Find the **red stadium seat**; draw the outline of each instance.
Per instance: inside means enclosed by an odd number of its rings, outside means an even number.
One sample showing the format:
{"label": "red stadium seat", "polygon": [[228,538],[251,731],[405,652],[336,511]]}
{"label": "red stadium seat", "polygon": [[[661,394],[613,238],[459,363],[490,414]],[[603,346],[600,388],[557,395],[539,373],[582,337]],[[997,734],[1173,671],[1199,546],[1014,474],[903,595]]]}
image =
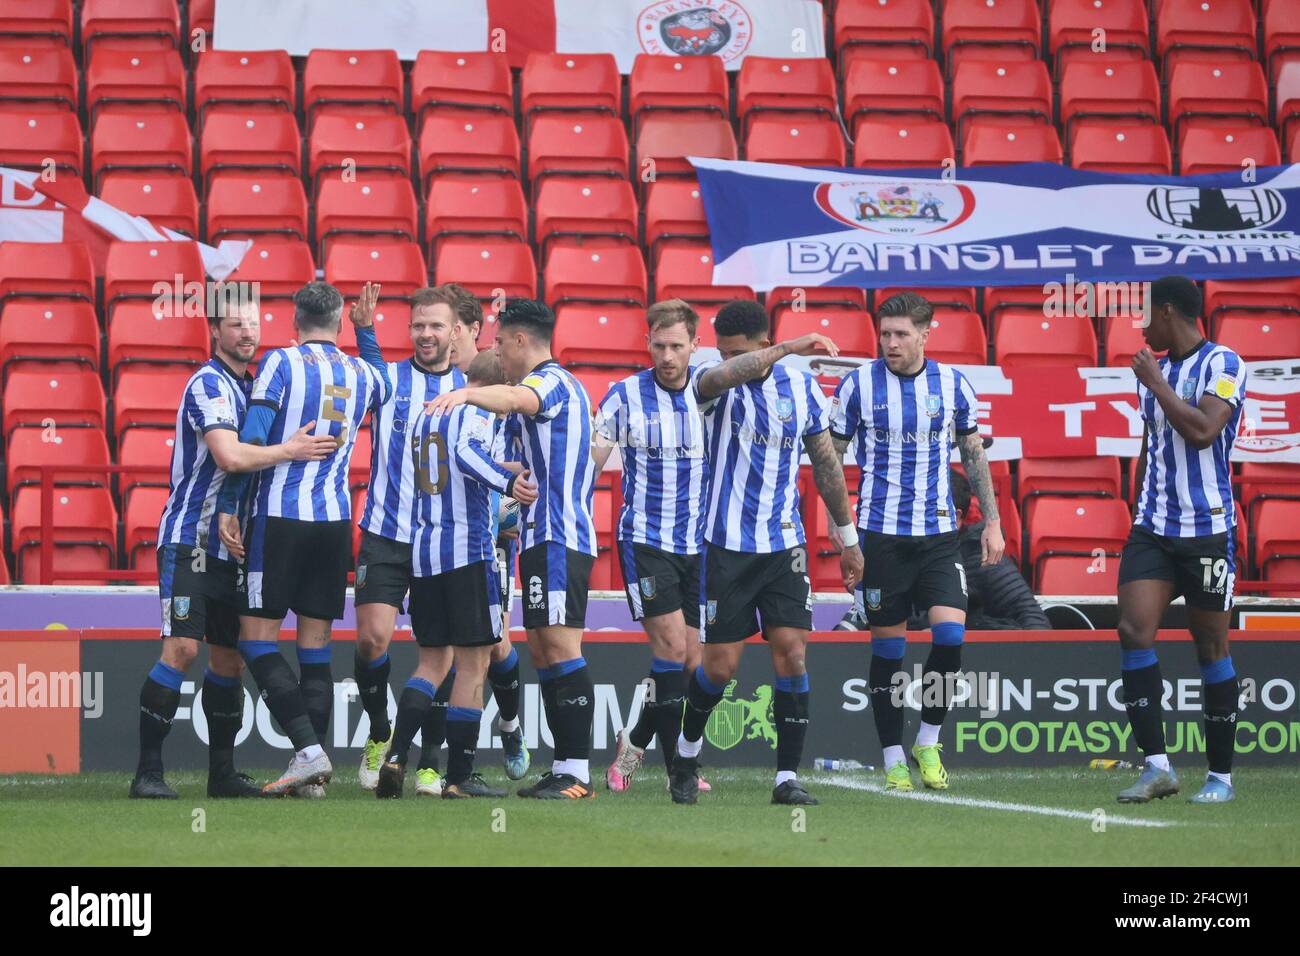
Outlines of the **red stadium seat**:
{"label": "red stadium seat", "polygon": [[970,59],[994,60],[1002,62],[1039,60],[1042,18],[1035,0],[946,0],[943,11],[941,45],[946,58],[948,75],[952,76],[958,63]]}
{"label": "red stadium seat", "polygon": [[1046,558],[1041,565],[1037,592],[1044,595],[1113,595],[1117,592],[1120,557],[1118,551],[1098,556],[1058,556]]}
{"label": "red stadium seat", "polygon": [[152,363],[200,365],[210,357],[211,349],[207,323],[202,316],[166,315],[151,302],[128,300],[115,306],[108,324],[106,362],[114,380],[129,363]]}
{"label": "red stadium seat", "polygon": [[1034,568],[1036,580],[1043,560],[1058,553],[1095,557],[1098,549],[1107,554],[1119,554],[1122,550],[1132,523],[1129,507],[1124,501],[1114,498],[1098,498],[1038,497],[1031,500],[1024,514],[1029,533],[1029,559]]}
{"label": "red stadium seat", "polygon": [[198,237],[199,205],[192,182],[185,178],[145,172],[119,172],[105,176],[99,195],[100,199],[130,214],[146,217],[155,227],[172,229],[192,237]]}
{"label": "red stadium seat", "polygon": [[246,113],[269,109],[291,112],[295,109],[297,82],[291,59],[285,50],[245,51],[209,50],[198,57],[194,73],[194,106],[198,119],[198,130],[202,130],[207,110],[216,106],[233,107],[235,112]]}
{"label": "red stadium seat", "polygon": [[76,114],[72,112],[20,108],[22,104],[4,104],[4,108],[0,108],[0,165],[28,169],[41,170],[47,160],[53,160],[57,169],[80,177],[84,171],[82,130]]}
{"label": "red stadium seat", "polygon": [[1033,123],[1052,124],[1053,87],[1046,66],[1042,61],[1016,62],[971,60],[962,63],[955,69],[952,87],[952,112],[958,140],[971,121],[992,115],[1003,125]]}
{"label": "red stadium seat", "polygon": [[737,144],[731,124],[723,119],[702,114],[698,115],[687,114],[678,116],[649,116],[642,122],[636,146],[636,178],[642,182],[648,173],[653,172],[653,179],[668,176],[695,177],[695,169],[685,157],[692,156],[734,160],[738,158]]}
{"label": "red stadium seat", "polygon": [[[1049,51],[1054,59],[1057,78],[1063,78],[1065,69],[1076,63],[1104,61],[1107,66],[1129,61],[1143,61],[1148,58],[1150,46],[1147,9],[1143,0],[1050,0],[1048,14]],[[1105,30],[1105,52],[1100,54],[1094,50],[1097,29]]]}
{"label": "red stadium seat", "polygon": [[464,111],[440,111],[427,116],[419,137],[420,176],[427,196],[432,178],[448,173],[492,173],[519,178],[521,171],[519,138],[512,119],[507,116]]}
{"label": "red stadium seat", "polygon": [[1062,72],[1060,82],[1060,118],[1065,131],[1065,139],[1070,140],[1074,125],[1079,122],[1087,123],[1098,117],[1119,118],[1159,125],[1162,117],[1160,84],[1154,66],[1148,61],[1083,60],[1070,63]]}
{"label": "red stadium seat", "polygon": [[1105,329],[1104,344],[1106,366],[1113,367],[1130,368],[1133,356],[1140,350],[1148,347],[1143,337],[1141,325],[1129,316],[1115,316],[1103,320]]}
{"label": "red stadium seat", "polygon": [[537,290],[537,271],[531,248],[526,243],[494,238],[454,236],[446,238],[438,244],[434,257],[433,281],[437,283],[456,282],[480,298],[492,298],[498,295],[535,297]]}
{"label": "red stadium seat", "polygon": [[169,482],[168,473],[157,474],[148,469],[165,468],[170,469],[175,442],[175,433],[162,429],[147,429],[141,428],[128,430],[123,436],[118,449],[118,464],[140,470],[124,471],[117,475],[117,487],[124,503],[128,502],[132,490],[141,485],[166,488]]}
{"label": "red stadium seat", "polygon": [[394,50],[354,50],[314,49],[307,55],[303,75],[303,108],[310,133],[319,111],[337,112],[348,117],[363,117],[380,113],[402,114],[404,104],[404,84],[402,67]]}
{"label": "red stadium seat", "polygon": [[747,132],[756,113],[771,112],[820,115],[835,121],[838,115],[835,77],[829,60],[822,58],[793,58],[749,56],[742,61],[736,85],[737,111],[742,136]]}
{"label": "red stadium seat", "polygon": [[[1300,50],[1296,60],[1282,64],[1278,73],[1275,102],[1274,121],[1282,141],[1290,146],[1295,135],[1295,124],[1300,121]],[[1295,151],[1292,147],[1288,152],[1287,157],[1290,161],[1294,161]]]}
{"label": "red stadium seat", "polygon": [[12,240],[0,243],[0,303],[12,298],[77,298],[93,303],[95,299],[95,269],[87,246],[80,242],[58,243],[25,243]]}
{"label": "red stadium seat", "polygon": [[420,50],[410,73],[411,108],[417,115],[419,128],[424,125],[426,112],[433,110],[489,110],[513,116],[513,88],[508,60],[504,54],[487,52],[459,52]]}
{"label": "red stadium seat", "polygon": [[1270,77],[1273,81],[1280,83],[1280,71],[1286,63],[1300,61],[1300,0],[1266,0],[1263,4],[1263,50]]}
{"label": "red stadium seat", "polygon": [[[206,275],[198,246],[192,242],[137,242],[115,241],[109,246],[104,275],[104,313],[110,318],[117,302],[124,299],[146,299],[152,302],[159,297],[155,287],[157,283],[164,282],[170,287],[180,284],[179,293],[183,298],[185,285],[192,283],[205,284]],[[183,301],[178,304],[178,310],[183,307]]]}
{"label": "red stadium seat", "polygon": [[[205,41],[213,35],[215,24],[216,0],[187,0],[185,13],[186,17],[186,39],[192,43],[201,36]],[[196,37],[198,31],[202,32]]]}
{"label": "red stadium seat", "polygon": [[401,361],[413,355],[413,346],[410,337],[410,322],[411,308],[408,302],[398,299],[389,299],[380,301],[374,316],[374,325],[378,342],[387,361]]}
{"label": "red stadium seat", "polygon": [[1003,310],[1018,307],[1030,309],[1039,314],[1050,295],[1043,286],[990,286],[983,291],[983,311],[987,319],[991,332],[996,332],[998,317]]}
{"label": "red stadium seat", "polygon": [[957,287],[953,286],[931,287],[910,286],[906,288],[881,288],[874,291],[874,302],[876,309],[893,295],[905,291],[914,292],[924,297],[934,306],[940,306],[971,311],[976,311],[976,289],[969,287]]}
{"label": "red stadium seat", "polygon": [[85,101],[92,125],[99,110],[124,108],[134,110],[153,107],[184,112],[187,104],[185,70],[178,52],[173,49],[102,49],[96,53],[85,71],[86,94]]}
{"label": "red stadium seat", "polygon": [[805,166],[843,166],[845,162],[845,146],[839,123],[828,119],[807,119],[798,117],[760,116],[751,122],[745,146],[747,160]]}
{"label": "red stadium seat", "polygon": [[183,114],[150,112],[124,108],[110,112],[102,112],[95,118],[91,139],[91,165],[94,192],[98,193],[103,175],[115,170],[160,170],[172,175],[191,176],[193,161],[190,131]]}
{"label": "red stadium seat", "polygon": [[1162,77],[1167,80],[1176,64],[1186,59],[1206,59],[1219,63],[1226,58],[1255,59],[1257,54],[1256,41],[1256,18],[1249,0],[1159,0],[1156,9],[1156,54],[1162,59]]}
{"label": "red stadium seat", "polygon": [[[40,480],[39,468],[44,465],[109,465],[110,459],[105,433],[101,430],[93,428],[56,428],[51,436],[44,428],[20,428],[15,430],[6,445],[7,489],[11,499],[19,486],[38,484]],[[62,485],[107,485],[106,475],[54,474],[55,482]]]}
{"label": "red stadium seat", "polygon": [[1062,147],[1055,129],[1050,126],[1015,126],[989,118],[969,127],[962,144],[963,165],[970,166],[996,165],[1010,163],[1037,162],[1062,163]]}
{"label": "red stadium seat", "polygon": [[1118,458],[1114,456],[1101,456],[1092,458],[1023,458],[1019,463],[1019,500],[1023,502],[1032,497],[1042,495],[1093,496],[1121,498],[1121,472]]}
{"label": "red stadium seat", "polygon": [[598,553],[592,568],[589,585],[591,589],[609,590],[622,586],[616,583],[619,577],[618,562],[615,551],[616,545],[614,535],[615,522],[612,506],[612,490],[605,488],[596,488],[593,495],[593,515],[595,527]]}
{"label": "red stadium seat", "polygon": [[1285,310],[1300,313],[1300,278],[1278,278],[1267,279],[1235,280],[1207,280],[1204,289],[1203,311],[1213,322],[1219,312],[1230,310],[1263,311]]}
{"label": "red stadium seat", "polygon": [[91,370],[61,365],[46,367],[22,367],[11,370],[6,379],[3,391],[3,430],[7,441],[15,428],[31,426],[44,428],[49,419],[57,425],[72,427],[87,426],[103,430],[106,422],[104,393],[97,373]]}
{"label": "red stadium seat", "polygon": [[935,31],[934,10],[928,0],[838,0],[834,7],[833,44],[838,55],[855,54],[859,48],[870,57],[882,52],[892,56],[904,55],[914,59],[931,59],[934,51]]}
{"label": "red stadium seat", "polygon": [[1290,500],[1300,500],[1300,467],[1293,463],[1253,462],[1241,462],[1240,505],[1238,523],[1257,527],[1255,511],[1264,501],[1277,499]]}
{"label": "red stadium seat", "polygon": [[306,242],[308,235],[308,201],[300,179],[251,170],[224,172],[214,176],[208,188],[207,201],[206,238],[211,244],[224,238],[276,237]]}
{"label": "red stadium seat", "polygon": [[566,237],[590,237],[612,238],[634,244],[638,241],[638,214],[636,198],[631,186],[626,180],[594,178],[586,179],[552,177],[545,179],[534,195],[534,239],[545,262],[547,246],[552,239]]}
{"label": "red stadium seat", "polygon": [[75,111],[79,103],[77,66],[70,50],[63,45],[43,47],[0,46],[0,105],[20,109],[54,109]]}
{"label": "red stadium seat", "polygon": [[1244,121],[1267,125],[1269,92],[1263,71],[1258,63],[1247,61],[1227,61],[1215,63],[1182,62],[1172,70],[1169,84],[1168,101],[1169,120],[1175,143],[1192,122],[1200,128],[1234,127]]}
{"label": "red stadium seat", "polygon": [[534,119],[528,139],[528,176],[535,190],[541,178],[556,174],[602,175],[627,178],[629,157],[628,141],[622,123],[614,117],[606,115],[543,114]]}
{"label": "red stadium seat", "polygon": [[290,342],[298,338],[294,326],[295,310],[291,298],[283,297],[278,299],[268,298],[264,293],[260,305],[260,343],[257,355],[257,362],[268,352],[276,349],[290,347]]}
{"label": "red stadium seat", "polygon": [[113,394],[113,434],[119,443],[124,432],[141,427],[174,429],[180,397],[193,370],[188,368],[132,366],[120,371]]}
{"label": "red stadium seat", "polygon": [[314,280],[316,267],[311,250],[306,242],[257,240],[242,260],[240,266],[228,279],[232,282],[256,282],[262,299],[291,297],[305,284]]}
{"label": "red stadium seat", "polygon": [[655,301],[673,298],[682,298],[694,304],[708,302],[721,304],[736,298],[754,298],[753,290],[742,286],[716,286],[712,285],[713,259],[711,247],[706,243],[681,243],[662,247],[655,271]]}
{"label": "red stadium seat", "polygon": [[[817,492],[815,483],[809,475],[801,490],[804,509],[804,523],[807,530],[810,557],[808,574],[814,591],[843,592],[843,584],[838,551],[832,546],[829,536],[829,518],[828,513]],[[855,465],[846,469],[846,481],[850,506],[855,516],[859,497],[859,470]]]}
{"label": "red stadium seat", "polygon": [[71,47],[73,33],[73,8],[71,0],[28,0],[20,4],[7,4],[0,13],[0,42],[27,47],[34,46],[40,41],[55,41]]}
{"label": "red stadium seat", "polygon": [[646,114],[653,111],[703,111],[712,112],[725,119],[729,114],[730,97],[726,71],[720,58],[709,56],[690,57],[642,54],[636,56],[629,79],[629,108],[634,130],[638,130]]}
{"label": "red stadium seat", "polygon": [[137,569],[156,568],[156,552],[159,545],[159,518],[167,500],[167,490],[159,488],[138,488],[124,500],[123,509],[124,549],[130,566]]}
{"label": "red stadium seat", "polygon": [[387,298],[408,296],[428,284],[426,264],[419,246],[414,242],[377,243],[361,240],[338,240],[331,244],[325,262],[325,280],[337,287],[344,296],[349,298],[358,295],[367,280],[382,284],[381,295]]}
{"label": "red stadium seat", "polygon": [[567,366],[645,368],[650,362],[647,344],[647,331],[643,310],[631,307],[570,303],[557,306],[552,353],[559,362]]}
{"label": "red stadium seat", "polygon": [[619,368],[602,369],[582,368],[573,369],[573,374],[583,386],[589,396],[593,410],[602,401],[614,384],[627,377],[627,369]]}
{"label": "red stadium seat", "polygon": [[948,124],[942,121],[903,119],[879,119],[872,117],[859,122],[856,130],[853,163],[855,167],[882,169],[938,168],[947,160],[955,164],[955,149]]}
{"label": "red stadium seat", "polygon": [[676,179],[665,179],[649,184],[645,207],[645,241],[652,262],[656,261],[659,244],[678,240],[696,240],[709,238],[709,230],[698,183],[692,180]]}
{"label": "red stadium seat", "polygon": [[90,60],[93,44],[116,48],[121,46],[179,48],[180,18],[176,0],[83,0],[81,7],[81,39],[85,52],[85,59]]}
{"label": "red stadium seat", "polygon": [[1172,155],[1168,138],[1164,127],[1138,122],[1115,122],[1092,120],[1075,125],[1070,143],[1071,165],[1077,169],[1114,173],[1138,173],[1169,174],[1172,169]]}
{"label": "red stadium seat", "polygon": [[[798,287],[785,286],[772,288],[765,296],[765,302],[770,315],[774,316],[784,307],[791,307],[798,311],[807,308],[831,307],[863,313],[867,311],[866,290],[849,287],[828,286]],[[870,321],[870,316],[864,316],[864,321]]]}
{"label": "red stadium seat", "polygon": [[314,194],[318,194],[321,177],[341,171],[353,171],[359,181],[366,182],[378,178],[410,178],[411,139],[403,117],[395,115],[380,115],[323,113],[316,118],[308,140],[308,172],[312,179]]}
{"label": "red stadium seat", "polygon": [[1098,353],[1096,337],[1091,320],[1077,316],[1046,318],[1040,310],[1010,308],[1001,313],[995,325],[994,338],[995,363],[1007,370],[1061,366],[1081,368],[1096,366]]}
{"label": "red stadium seat", "polygon": [[1288,560],[1285,574],[1279,560],[1300,558],[1300,501],[1288,500],[1266,500],[1258,505],[1253,527],[1255,536],[1254,559],[1256,571],[1266,579],[1270,576],[1270,570],[1274,571],[1273,578],[1297,579],[1297,562]]}
{"label": "red stadium seat", "polygon": [[224,170],[237,169],[257,170],[264,176],[269,172],[297,177],[301,174],[301,143],[297,123],[291,113],[245,111],[231,107],[216,107],[208,113],[199,136],[200,146],[200,169],[204,179],[206,193],[214,173]]}
{"label": "red stadium seat", "polygon": [[53,497],[53,528],[47,532],[42,529],[40,489],[30,487],[21,489],[14,498],[11,517],[13,549],[18,577],[26,584],[39,583],[40,558],[39,550],[42,539],[48,534],[54,543],[54,569],[61,572],[68,571],[86,572],[86,579],[60,580],[61,584],[89,583],[105,584],[104,575],[113,565],[117,528],[117,512],[108,489],[101,487],[67,487],[57,489]]}
{"label": "red stadium seat", "polygon": [[621,112],[621,78],[616,61],[611,53],[582,53],[530,52],[521,73],[520,90],[520,110],[526,135],[540,112],[554,111],[569,113],[598,111],[617,117]]}
{"label": "red stadium seat", "polygon": [[93,370],[99,367],[99,325],[92,303],[82,300],[43,300],[17,299],[6,304],[0,312],[0,375],[6,374],[11,363],[34,362],[74,362],[84,364]]}
{"label": "red stadium seat", "polygon": [[554,307],[565,301],[608,302],[647,305],[647,278],[645,264],[640,247],[634,246],[589,247],[569,240],[558,240],[551,245],[544,266],[544,282],[543,299]]}
{"label": "red stadium seat", "polygon": [[870,314],[834,308],[817,307],[801,311],[785,308],[778,309],[774,319],[776,337],[783,341],[811,333],[826,335],[836,343],[841,355],[869,359],[876,358],[877,344],[875,331]]}
{"label": "red stadium seat", "polygon": [[1184,133],[1180,149],[1180,175],[1189,175],[1214,172],[1240,172],[1246,160],[1252,160],[1257,168],[1281,163],[1281,153],[1275,133],[1268,127],[1240,126],[1229,129],[1201,127],[1193,123]]}
{"label": "red stadium seat", "polygon": [[419,233],[417,200],[409,179],[394,180],[378,179],[362,181],[327,178],[322,182],[315,206],[318,258],[326,259],[327,244],[332,238],[340,236],[358,236],[371,237],[368,241],[417,241]]}
{"label": "red stadium seat", "polygon": [[964,364],[983,365],[988,363],[988,345],[983,322],[978,314],[967,310],[943,307],[935,307],[926,346],[927,356],[941,362],[960,365]]}
{"label": "red stadium seat", "polygon": [[893,121],[893,117],[912,119],[921,118],[943,121],[946,115],[943,78],[934,60],[916,60],[887,56],[884,50],[870,58],[855,58],[849,67],[844,80],[845,96],[845,116],[857,139],[860,119],[867,116]]}
{"label": "red stadium seat", "polygon": [[1289,358],[1300,354],[1300,317],[1280,312],[1271,313],[1249,312],[1228,312],[1218,320],[1214,336],[1216,342],[1234,350],[1246,361],[1254,361]]}
{"label": "red stadium seat", "polygon": [[437,243],[443,236],[469,235],[510,237],[522,242],[527,238],[528,212],[520,183],[516,180],[463,175],[445,175],[433,180],[426,203],[425,234],[431,248],[436,251]]}

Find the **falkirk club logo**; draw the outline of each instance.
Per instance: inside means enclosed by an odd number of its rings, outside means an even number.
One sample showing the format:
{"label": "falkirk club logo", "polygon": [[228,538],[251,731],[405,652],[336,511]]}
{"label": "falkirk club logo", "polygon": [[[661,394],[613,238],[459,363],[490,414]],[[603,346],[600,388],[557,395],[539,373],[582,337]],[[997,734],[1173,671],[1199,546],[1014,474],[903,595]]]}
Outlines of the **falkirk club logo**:
{"label": "falkirk club logo", "polygon": [[677,1],[652,3],[640,12],[637,22],[637,36],[643,51],[652,55],[700,56],[718,56],[726,63],[742,56],[750,44],[753,32],[752,20],[747,10],[736,2],[686,2]]}
{"label": "falkirk club logo", "polygon": [[704,735],[711,745],[721,750],[730,749],[745,740],[761,740],[767,743],[772,750],[777,748],[777,735],[773,717],[773,691],[771,685],[761,685],[756,688],[752,699],[735,699],[734,694],[737,682],[732,679],[727,685],[721,700],[710,714],[705,726]]}
{"label": "falkirk club logo", "polygon": [[1158,187],[1150,191],[1147,200],[1147,211],[1157,219],[1172,226],[1200,231],[1227,233],[1265,228],[1281,219],[1286,211],[1285,201],[1278,191],[1265,188],[1234,188],[1226,189],[1183,187]]}
{"label": "falkirk club logo", "polygon": [[876,179],[817,184],[814,199],[823,212],[843,224],[866,231],[889,235],[928,235],[951,229],[969,218],[975,207],[974,191],[964,185],[939,180],[895,181]]}

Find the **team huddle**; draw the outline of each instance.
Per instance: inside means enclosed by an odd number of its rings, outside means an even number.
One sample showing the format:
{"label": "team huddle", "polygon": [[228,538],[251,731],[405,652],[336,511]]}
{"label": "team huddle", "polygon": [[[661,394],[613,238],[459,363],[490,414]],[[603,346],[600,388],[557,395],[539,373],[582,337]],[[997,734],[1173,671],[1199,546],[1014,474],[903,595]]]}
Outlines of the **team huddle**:
{"label": "team huddle", "polygon": [[[201,698],[209,736],[209,796],[323,796],[334,768],[322,745],[332,715],[331,625],[343,616],[354,529],[347,475],[358,428],[371,415],[372,457],[356,570],[356,688],[371,725],[361,758],[360,785],[384,799],[402,796],[415,735],[421,736],[415,793],[449,799],[504,796],[474,769],[486,686],[495,698],[507,777],[522,780],[532,763],[519,722],[520,664],[508,632],[517,551],[524,627],[555,749],[550,769],[516,793],[541,800],[594,797],[590,755],[595,689],[581,647],[597,537],[592,505],[596,474],[619,449],[623,504],[614,533],[631,615],[643,624],[650,650],[646,698],[635,725],[620,732],[605,784],[615,793],[628,789],[657,737],[674,803],[693,804],[710,786],[700,772],[704,727],[738,669],[745,639],[760,632],[772,653],[776,764],[772,803],[816,805],[798,777],[809,721],[810,682],[806,662],[814,600],[798,482],[805,455],[827,514],[843,580],[872,634],[868,684],[888,790],[913,790],[900,688],[909,614],[928,611],[927,689],[911,757],[926,788],[948,788],[939,738],[961,668],[968,594],[948,473],[954,443],[983,517],[983,562],[997,563],[1005,548],[972,386],[960,372],[923,354],[933,309],[921,295],[902,291],[879,304],[880,357],[845,376],[830,399],[814,376],[780,359],[839,350],[818,333],[773,345],[766,309],[749,299],[727,303],[714,320],[719,359],[696,360],[698,315],[681,299],[654,303],[645,314],[651,367],[615,384],[597,407],[550,351],[555,315],[540,301],[509,299],[497,315],[495,349],[477,351],[483,316],[479,301],[454,283],[420,290],[411,298],[411,359],[385,362],[372,325],[380,288],[368,284],[349,310],[360,357],[339,349],[344,300],[331,285],[312,282],[295,296],[296,344],[266,353],[254,377],[248,369],[259,344],[258,305],[227,302],[209,320],[214,356],[188,381],[177,416],[170,496],[159,527],[163,651],[140,690],[140,757],[132,797],[176,798],[163,776],[162,747],[200,641],[210,645]],[[1235,354],[1198,336],[1199,293],[1188,279],[1154,282],[1147,342],[1167,358],[1142,350],[1134,360],[1145,432],[1136,523],[1121,562],[1119,595],[1125,705],[1147,764],[1121,801],[1146,801],[1179,791],[1164,749],[1155,631],[1170,600],[1183,593],[1205,680],[1209,777],[1196,802],[1230,801],[1237,690],[1226,641],[1234,565],[1230,455],[1244,395],[1245,367]],[[295,752],[283,775],[262,787],[234,768],[234,742],[241,725],[245,667]],[[390,641],[404,605],[418,646],[418,661],[389,717]],[[278,651],[278,635],[289,610],[296,614],[298,674]],[[860,468],[856,512],[844,479],[846,451]]]}

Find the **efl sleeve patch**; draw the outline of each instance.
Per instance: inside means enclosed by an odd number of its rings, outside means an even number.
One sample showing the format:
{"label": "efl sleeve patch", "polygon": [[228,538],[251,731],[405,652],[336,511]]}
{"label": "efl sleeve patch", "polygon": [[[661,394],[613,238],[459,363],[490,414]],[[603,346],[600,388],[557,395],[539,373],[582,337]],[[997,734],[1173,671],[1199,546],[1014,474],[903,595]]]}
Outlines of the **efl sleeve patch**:
{"label": "efl sleeve patch", "polygon": [[521,385],[535,389],[540,389],[546,384],[542,376],[535,374],[530,374],[522,380]]}
{"label": "efl sleeve patch", "polygon": [[1230,401],[1236,397],[1238,392],[1238,386],[1235,378],[1225,373],[1220,373],[1216,379],[1213,391],[1216,396],[1226,401]]}

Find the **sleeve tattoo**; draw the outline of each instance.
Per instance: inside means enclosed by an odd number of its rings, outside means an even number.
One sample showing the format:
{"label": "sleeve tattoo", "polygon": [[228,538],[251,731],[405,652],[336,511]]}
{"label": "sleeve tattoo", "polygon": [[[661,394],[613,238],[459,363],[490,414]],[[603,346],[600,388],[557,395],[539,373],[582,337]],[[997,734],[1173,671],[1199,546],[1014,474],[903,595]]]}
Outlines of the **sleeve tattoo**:
{"label": "sleeve tattoo", "polygon": [[805,438],[805,447],[812,463],[814,479],[820,495],[825,503],[835,524],[842,527],[854,522],[846,487],[841,454],[837,455],[829,431],[823,431]]}
{"label": "sleeve tattoo", "polygon": [[762,376],[777,361],[789,353],[783,343],[736,356],[710,369],[701,377],[698,390],[701,397],[715,397],[737,386]]}
{"label": "sleeve tattoo", "polygon": [[977,431],[970,434],[958,437],[958,442],[961,460],[968,480],[977,497],[982,515],[987,520],[1000,520],[995,494],[982,439]]}

